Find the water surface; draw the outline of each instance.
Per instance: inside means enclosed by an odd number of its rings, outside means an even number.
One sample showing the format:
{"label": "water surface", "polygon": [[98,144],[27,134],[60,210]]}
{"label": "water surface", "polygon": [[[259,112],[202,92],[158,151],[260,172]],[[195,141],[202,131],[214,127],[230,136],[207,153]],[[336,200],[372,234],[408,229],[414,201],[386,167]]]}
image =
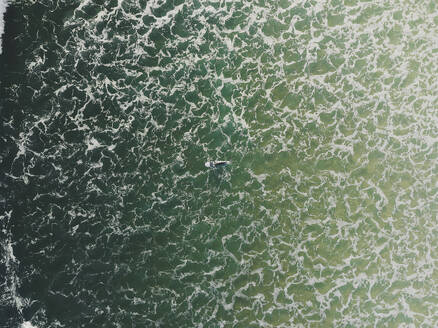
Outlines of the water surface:
{"label": "water surface", "polygon": [[[430,327],[438,323],[437,212],[437,117],[438,10],[434,2],[408,1],[105,1],[44,0],[13,2],[8,8],[0,67],[1,157],[1,276],[0,321],[6,327],[355,327],[359,326]],[[221,170],[207,170],[203,162],[212,159],[232,160],[232,165]]]}

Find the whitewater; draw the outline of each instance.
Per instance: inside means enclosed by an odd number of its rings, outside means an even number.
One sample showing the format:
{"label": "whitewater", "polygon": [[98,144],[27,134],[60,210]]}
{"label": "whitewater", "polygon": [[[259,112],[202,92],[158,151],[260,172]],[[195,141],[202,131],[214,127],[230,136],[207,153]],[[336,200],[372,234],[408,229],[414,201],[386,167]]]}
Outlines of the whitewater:
{"label": "whitewater", "polygon": [[[7,44],[0,59],[0,228],[0,327],[175,327],[297,327],[438,327],[438,102],[438,8],[434,2],[359,0],[323,1],[309,0],[145,1],[17,0],[8,4]],[[224,159],[233,164],[219,169],[205,168],[204,162]]]}
{"label": "whitewater", "polygon": [[2,54],[2,38],[4,31],[4,15],[6,11],[7,5],[7,1],[5,0],[0,0],[0,54]]}

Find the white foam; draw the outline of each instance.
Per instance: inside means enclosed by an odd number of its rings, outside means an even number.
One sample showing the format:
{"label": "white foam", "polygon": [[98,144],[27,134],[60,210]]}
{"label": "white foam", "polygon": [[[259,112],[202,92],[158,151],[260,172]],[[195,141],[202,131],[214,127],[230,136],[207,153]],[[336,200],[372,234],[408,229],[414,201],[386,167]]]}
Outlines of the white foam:
{"label": "white foam", "polygon": [[37,326],[32,325],[32,323],[28,321],[26,321],[22,323],[20,328],[37,328]]}
{"label": "white foam", "polygon": [[91,151],[98,148],[102,147],[102,145],[93,137],[91,138],[87,138],[86,142],[87,146],[87,148],[86,152]]}
{"label": "white foam", "polygon": [[5,0],[0,0],[0,54],[2,54],[2,38],[4,31],[4,15],[6,11],[7,3],[7,1]]}

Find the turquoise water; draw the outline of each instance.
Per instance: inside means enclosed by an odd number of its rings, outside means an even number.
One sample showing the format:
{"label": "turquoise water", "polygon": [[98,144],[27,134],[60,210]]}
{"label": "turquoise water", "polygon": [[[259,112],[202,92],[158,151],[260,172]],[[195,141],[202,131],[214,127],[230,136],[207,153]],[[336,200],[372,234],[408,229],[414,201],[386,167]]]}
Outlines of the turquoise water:
{"label": "turquoise water", "polygon": [[[16,1],[8,7],[0,66],[1,157],[0,202],[1,213],[0,326],[19,327],[434,327],[438,323],[437,219],[437,163],[438,9],[434,2],[388,1],[57,1]],[[217,170],[205,169],[204,162],[218,159],[231,161],[233,165]]]}

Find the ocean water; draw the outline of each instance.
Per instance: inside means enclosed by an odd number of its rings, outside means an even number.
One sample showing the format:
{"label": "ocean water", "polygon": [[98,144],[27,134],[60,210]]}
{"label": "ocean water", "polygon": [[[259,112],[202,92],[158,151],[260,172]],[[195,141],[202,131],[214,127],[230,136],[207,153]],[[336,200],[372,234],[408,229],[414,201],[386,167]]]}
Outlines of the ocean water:
{"label": "ocean water", "polygon": [[2,49],[1,45],[2,41],[2,36],[4,32],[4,14],[6,10],[7,6],[7,2],[5,0],[1,0],[3,1],[0,1],[0,54],[1,56]]}
{"label": "ocean water", "polygon": [[[360,0],[304,1],[114,0],[19,0],[8,3],[0,64],[0,327],[431,327],[438,326],[438,163],[438,9],[435,1]],[[215,170],[204,168],[205,160],[230,160],[233,165]]]}

